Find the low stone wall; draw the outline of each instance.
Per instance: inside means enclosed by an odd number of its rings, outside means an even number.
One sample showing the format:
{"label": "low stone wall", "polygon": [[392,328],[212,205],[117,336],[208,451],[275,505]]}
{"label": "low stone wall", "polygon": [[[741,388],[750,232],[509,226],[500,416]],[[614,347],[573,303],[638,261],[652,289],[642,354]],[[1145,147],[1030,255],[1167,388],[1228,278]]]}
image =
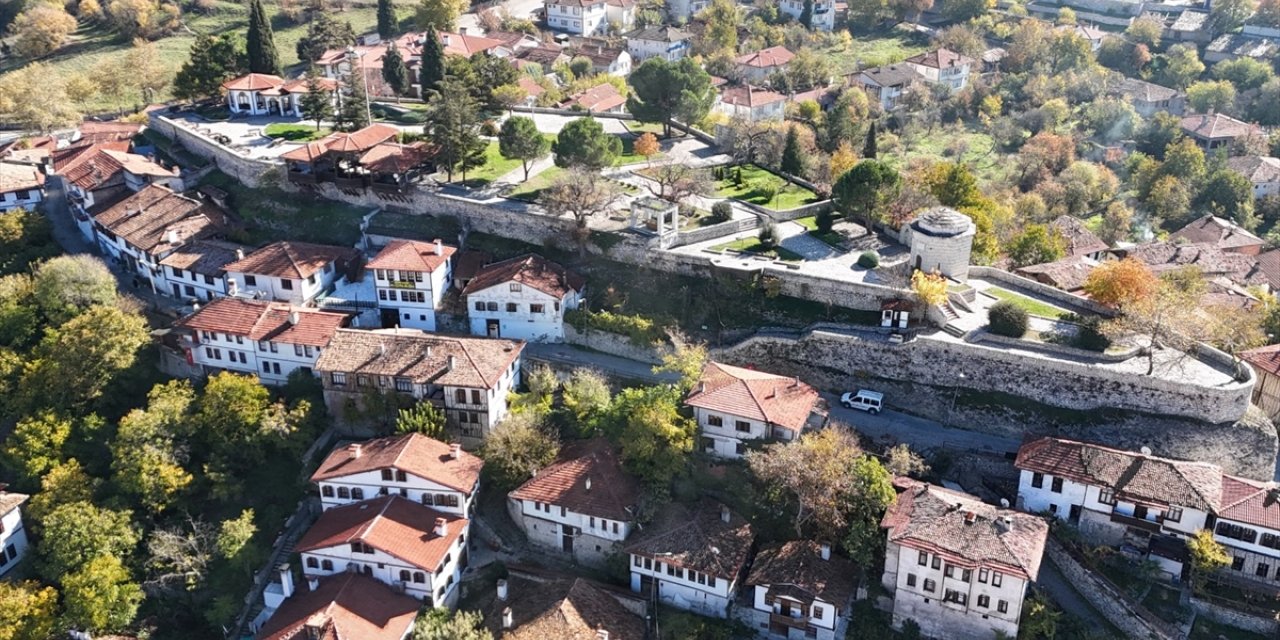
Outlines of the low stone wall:
{"label": "low stone wall", "polygon": [[1219,623],[1268,637],[1275,637],[1280,631],[1280,622],[1276,618],[1253,614],[1213,603],[1193,596],[1190,600],[1190,605],[1198,614]]}
{"label": "low stone wall", "polygon": [[564,326],[566,343],[583,347],[614,356],[660,365],[663,355],[672,352],[670,345],[636,345],[625,336],[614,333],[592,329],[577,329],[567,322]]}
{"label": "low stone wall", "polygon": [[711,240],[758,228],[760,224],[759,217],[753,216],[749,218],[741,218],[686,231],[680,231],[671,247],[677,247]]}
{"label": "low stone wall", "polygon": [[744,201],[738,200],[739,204],[759,214],[778,222],[783,222],[816,215],[831,208],[832,200],[824,200],[791,209],[779,211]]}
{"label": "low stone wall", "polygon": [[1076,561],[1057,541],[1050,537],[1046,546],[1046,556],[1059,570],[1067,581],[1105,618],[1130,638],[1162,640],[1181,640],[1180,636],[1176,636],[1161,628],[1155,626],[1142,618],[1123,596]]}
{"label": "low stone wall", "polygon": [[284,163],[273,160],[247,158],[236,151],[184,126],[165,116],[163,110],[150,113],[148,128],[156,131],[179,144],[190,153],[211,160],[221,172],[235,177],[247,186],[256,187],[262,183],[264,175],[279,175]]}
{"label": "low stone wall", "polygon": [[1137,356],[1137,349],[1120,353],[1110,353],[1091,351],[1067,345],[1032,341],[998,335],[985,330],[980,330],[967,335],[966,340],[977,343],[985,343],[1041,352],[1046,354],[1071,358],[1087,358],[1105,362],[1122,362]]}
{"label": "low stone wall", "polygon": [[1082,297],[1061,290],[1027,278],[1022,277],[1000,269],[975,265],[969,267],[969,276],[993,281],[1018,289],[1023,289],[1067,307],[1069,310],[1077,312],[1084,311],[1110,317],[1116,314],[1114,310]]}

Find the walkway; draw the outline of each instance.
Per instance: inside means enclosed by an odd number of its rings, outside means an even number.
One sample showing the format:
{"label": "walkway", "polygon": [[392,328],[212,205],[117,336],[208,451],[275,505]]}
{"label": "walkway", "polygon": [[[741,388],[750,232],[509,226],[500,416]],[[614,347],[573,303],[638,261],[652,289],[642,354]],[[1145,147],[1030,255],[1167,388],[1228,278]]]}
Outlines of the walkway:
{"label": "walkway", "polygon": [[922,450],[940,447],[948,449],[970,451],[1001,455],[1019,449],[1020,440],[947,426],[941,423],[887,408],[877,415],[843,407],[837,395],[824,393],[823,397],[829,402],[829,419],[850,425],[856,432],[868,438],[888,442],[906,443],[916,450]]}
{"label": "walkway", "polygon": [[568,344],[528,343],[524,352],[529,359],[557,364],[598,369],[605,373],[628,379],[641,381],[646,383],[675,382],[679,376],[671,373],[654,374],[651,364],[578,348]]}
{"label": "walkway", "polygon": [[1070,615],[1087,623],[1089,627],[1099,630],[1107,629],[1114,630],[1113,626],[1068,582],[1053,562],[1046,556],[1041,562],[1039,575],[1036,583],[1058,606],[1062,610]]}

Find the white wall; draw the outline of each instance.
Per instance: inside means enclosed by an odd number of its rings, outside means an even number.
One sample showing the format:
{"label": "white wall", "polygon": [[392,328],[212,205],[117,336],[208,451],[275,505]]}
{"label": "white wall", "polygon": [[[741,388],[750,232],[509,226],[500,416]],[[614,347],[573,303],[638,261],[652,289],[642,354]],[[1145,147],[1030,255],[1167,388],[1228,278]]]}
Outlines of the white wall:
{"label": "white wall", "polygon": [[[380,469],[328,479],[317,483],[321,493],[322,509],[327,509],[361,500],[350,497],[350,490],[358,488],[363,492],[363,499],[373,499],[380,495],[382,489],[386,488],[389,494],[401,496],[418,503],[426,505],[437,511],[468,517],[472,513],[475,494],[479,486],[479,481],[468,491],[459,491],[410,473],[405,474],[406,479],[402,482],[396,481],[394,471],[391,480],[384,479]],[[436,504],[435,496],[449,495],[457,499],[458,506],[454,507],[447,504]],[[348,497],[343,499],[341,488],[347,489]],[[429,502],[423,502],[424,493],[431,497]]]}
{"label": "white wall", "polygon": [[[669,574],[665,570],[666,565],[659,561],[630,553],[631,588],[633,592],[641,592],[642,576],[653,577],[660,601],[675,607],[701,614],[723,618],[727,616],[728,606],[737,588],[736,577],[715,576],[715,586],[705,585]],[[650,569],[645,567],[645,563],[648,559]]]}
{"label": "white wall", "polygon": [[[268,300],[283,301],[301,305],[311,301],[322,293],[330,290],[338,277],[334,263],[328,263],[322,270],[303,280],[237,272],[227,272],[227,280],[235,282],[237,291],[244,294],[251,293],[261,293]],[[251,276],[253,284],[246,283]]]}
{"label": "white wall", "polygon": [[[1085,509],[1104,514],[1117,513],[1132,517],[1135,512],[1135,504],[1117,499],[1114,505],[1099,502],[1101,487],[1081,484],[1063,477],[1061,493],[1052,491],[1054,477],[1046,473],[1043,477],[1042,486],[1038,488],[1032,485],[1034,473],[1028,470],[1020,470],[1018,497],[1023,510],[1035,513],[1052,513],[1057,519],[1065,521],[1069,518],[1071,505],[1077,505]],[[1183,507],[1183,512],[1178,521],[1162,520],[1166,512],[1151,507],[1144,518],[1148,521],[1161,523],[1163,529],[1170,533],[1188,535],[1203,528],[1208,514],[1200,510]]]}
{"label": "white wall", "polygon": [[637,39],[627,39],[628,51],[634,62],[638,63],[653,57],[659,57],[672,62],[678,61],[690,53],[690,40],[670,43],[664,41]]}
{"label": "white wall", "polygon": [[[809,606],[809,615],[807,619],[810,624],[817,627],[834,630],[837,622],[836,613],[836,605],[816,598],[812,603],[806,603],[795,601],[797,604]],[[755,585],[754,590],[754,606],[757,610],[771,613],[780,612],[780,606],[777,610],[766,603],[770,585]]]}
{"label": "white wall", "polygon": [[554,30],[584,36],[599,35],[605,33],[607,27],[605,2],[601,2],[585,7],[572,6],[555,4],[552,0],[548,0],[545,5],[547,26]]}
{"label": "white wall", "polygon": [[[419,329],[432,332],[436,330],[435,310],[442,300],[452,278],[452,260],[432,272],[412,272],[378,269],[373,269],[379,309],[396,309],[398,316],[398,324],[402,327]],[[416,302],[416,295],[406,300],[405,292],[423,295],[423,302]],[[421,279],[420,283],[414,276]]]}
{"label": "white wall", "polygon": [[[370,554],[356,553],[346,544],[301,553],[304,576],[310,577],[328,576],[346,571],[348,563],[371,568],[370,576],[392,587],[401,584],[401,571],[420,571],[424,573],[424,583],[410,582],[404,583],[405,594],[419,600],[431,596],[435,608],[447,607],[452,608],[457,599],[458,584],[461,577],[460,559],[465,555],[465,542],[469,537],[469,526],[451,547],[446,560],[437,571],[431,567],[417,567],[401,559],[376,549]],[[326,559],[333,564],[333,570],[324,570],[323,563]],[[310,566],[313,559],[317,567]]]}
{"label": "white wall", "polygon": [[[815,0],[811,21],[812,29],[831,32],[835,24],[835,17],[834,2],[827,0]],[[779,10],[783,13],[799,20],[803,12],[804,6],[804,0],[780,0]]]}
{"label": "white wall", "polygon": [[[167,266],[161,266],[161,278],[157,283],[157,288],[161,293],[174,298],[181,299],[194,298],[201,301],[206,301],[227,295],[225,277],[204,276],[189,270],[180,270]],[[174,286],[178,288],[175,293]]]}
{"label": "white wall", "polygon": [[39,203],[43,201],[43,190],[39,188],[28,190],[11,191],[0,193],[0,213],[21,207],[30,210],[35,208]]}
{"label": "white wall", "polygon": [[589,515],[565,509],[559,506],[526,500],[519,500],[522,515],[578,528],[585,534],[613,542],[623,542],[630,534],[631,526],[629,522],[613,520]]}
{"label": "white wall", "polygon": [[[695,406],[694,413],[702,436],[711,438],[714,442],[714,451],[708,452],[721,457],[735,459],[743,457],[737,451],[737,444],[742,441],[772,437],[770,426],[763,422],[701,408]],[[739,431],[736,424],[741,421],[747,423],[748,431]],[[779,430],[779,435],[785,440],[792,433],[786,430]],[[719,417],[723,424],[717,426],[710,424],[713,417]]]}
{"label": "white wall", "polygon": [[[990,637],[992,629],[1000,629],[1012,637],[1016,634],[1027,583],[1021,577],[989,571],[983,583],[981,568],[970,569],[969,581],[962,580],[964,568],[955,567],[951,578],[946,576],[947,562],[934,554],[927,554],[925,566],[920,565],[920,551],[890,542],[891,553],[887,553],[887,558],[896,562],[896,581],[894,585],[894,625],[899,626],[904,619],[912,619],[919,623],[923,634],[930,637],[967,637],[962,630],[966,629],[976,637]],[[966,604],[943,601],[948,590],[966,594]],[[988,607],[979,606],[981,595],[989,598]],[[926,590],[926,580],[932,581],[933,591]],[[1006,605],[1006,612],[999,611],[1002,600]]]}
{"label": "white wall", "polygon": [[[487,336],[488,320],[497,320],[499,324],[499,333],[497,337],[525,340],[531,342],[559,342],[564,340],[563,318],[565,309],[576,309],[580,301],[580,294],[570,291],[562,301],[528,286],[521,286],[519,291],[510,291],[510,283],[505,282],[467,295],[466,300],[472,335]],[[532,305],[542,304],[542,313],[532,313]],[[477,304],[485,304],[485,311],[477,310]],[[508,304],[515,304],[515,311],[508,311]],[[496,304],[496,310],[489,310],[490,303]]]}
{"label": "white wall", "polygon": [[28,544],[26,533],[21,516],[21,508],[17,507],[0,517],[2,528],[0,532],[0,576],[16,567],[25,554]]}
{"label": "white wall", "polygon": [[192,346],[192,360],[196,364],[215,369],[223,369],[257,376],[265,384],[282,385],[294,370],[304,367],[313,369],[322,348],[278,342],[255,342],[244,336],[202,331],[196,333],[195,342]]}

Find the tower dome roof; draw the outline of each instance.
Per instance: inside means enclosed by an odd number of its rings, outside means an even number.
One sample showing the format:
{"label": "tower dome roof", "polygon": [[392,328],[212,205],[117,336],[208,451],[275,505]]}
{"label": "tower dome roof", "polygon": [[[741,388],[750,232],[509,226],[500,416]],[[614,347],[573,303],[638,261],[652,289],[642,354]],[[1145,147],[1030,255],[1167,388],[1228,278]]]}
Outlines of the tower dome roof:
{"label": "tower dome roof", "polygon": [[974,226],[971,218],[949,207],[938,206],[930,209],[921,214],[912,222],[912,226],[915,231],[938,237],[949,237],[958,236],[974,230]]}

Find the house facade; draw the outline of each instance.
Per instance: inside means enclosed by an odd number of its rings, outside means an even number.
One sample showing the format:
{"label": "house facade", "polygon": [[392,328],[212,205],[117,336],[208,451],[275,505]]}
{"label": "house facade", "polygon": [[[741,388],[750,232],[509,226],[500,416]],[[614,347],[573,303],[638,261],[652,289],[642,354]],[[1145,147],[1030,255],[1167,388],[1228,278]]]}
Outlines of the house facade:
{"label": "house facade", "polygon": [[472,334],[491,337],[513,338],[533,342],[558,342],[564,339],[564,311],[578,308],[585,294],[585,278],[538,255],[531,254],[491,264],[482,268],[463,290]]}
{"label": "house facade", "polygon": [[692,408],[700,430],[700,451],[720,457],[736,459],[745,455],[748,441],[769,439],[783,441],[794,441],[805,428],[819,428],[826,424],[827,414],[825,403],[814,388],[793,378],[708,361],[698,383],[685,401],[686,405]]}
{"label": "house facade", "polygon": [[675,62],[687,56],[691,50],[692,36],[688,32],[673,26],[666,25],[643,28],[626,34],[628,51],[634,63],[640,63],[647,59],[656,57]]}
{"label": "house facade", "polygon": [[631,590],[653,600],[701,615],[724,618],[728,616],[731,604],[737,596],[755,535],[749,523],[723,505],[705,500],[691,507],[675,504],[669,505],[638,539],[626,548],[629,559]]}
{"label": "house facade", "polygon": [[[250,73],[223,83],[228,108],[232,113],[252,116],[275,115],[302,118],[302,96],[308,93],[307,80],[303,78],[288,80],[270,74]],[[320,78],[319,83],[320,89],[330,94],[330,99],[335,105],[339,99],[338,82],[330,78]]]}
{"label": "house facade", "polygon": [[1048,533],[1048,524],[1039,517],[988,505],[970,495],[903,478],[894,481],[900,494],[880,523],[887,535],[885,568],[881,584],[893,597],[893,626],[898,629],[908,620],[914,620],[925,637],[991,637],[997,633],[1016,638],[1028,585],[1037,578]]}
{"label": "house facade", "polygon": [[[810,22],[810,27],[815,30],[826,31],[832,31],[835,26],[835,0],[813,0]],[[805,0],[782,0],[778,6],[780,12],[797,20],[801,19],[804,12]]]}
{"label": "house facade", "polygon": [[447,514],[468,517],[474,514],[475,499],[479,489],[482,460],[462,450],[458,444],[449,444],[415,433],[350,444],[333,449],[310,478],[319,487],[322,509],[328,509],[384,495],[396,495]]}
{"label": "house facade", "polygon": [[1116,86],[1114,93],[1127,99],[1138,113],[1145,118],[1150,118],[1160,112],[1167,112],[1176,115],[1182,115],[1185,108],[1185,96],[1177,90],[1134,78],[1125,78]]}
{"label": "house facade", "polygon": [[507,413],[507,394],[518,386],[520,377],[519,363],[524,342],[509,340],[444,336],[407,329],[358,330],[340,329],[316,363],[316,370],[321,376],[326,404],[334,415],[342,415],[349,406],[360,407],[367,393],[393,394],[405,405],[427,400],[445,412],[448,428],[466,445],[477,445]]}
{"label": "house facade", "polygon": [[1186,115],[1181,120],[1181,131],[1203,148],[1209,151],[1228,147],[1238,140],[1248,137],[1265,138],[1265,132],[1261,127],[1218,113]]}
{"label": "house facade", "polygon": [[1229,158],[1227,162],[1227,167],[1248,179],[1253,187],[1253,195],[1257,198],[1280,194],[1280,158],[1259,156],[1242,156]]}
{"label": "house facade", "polygon": [[28,545],[28,540],[21,513],[21,507],[30,496],[24,494],[9,492],[0,489],[0,576],[3,576],[17,566],[26,552]]}
{"label": "house facade", "polygon": [[784,71],[795,55],[783,46],[775,46],[738,56],[735,61],[739,76],[747,83],[762,83],[775,73]]}
{"label": "house facade", "polygon": [[384,248],[367,264],[366,269],[374,274],[378,305],[382,312],[382,325],[399,326],[435,332],[436,326],[435,312],[450,284],[452,275],[452,257],[456,251],[456,247],[446,246],[438,239],[432,243],[395,239]]}
{"label": "house facade", "polygon": [[300,305],[310,303],[322,294],[329,292],[359,254],[352,248],[287,241],[281,241],[264,246],[225,266],[229,288],[236,294],[257,296],[264,299]]}
{"label": "house facade", "polygon": [[714,108],[717,112],[722,113],[731,119],[742,118],[750,122],[779,121],[784,118],[787,97],[776,92],[745,84],[722,87]]}
{"label": "house facade", "polygon": [[222,296],[214,300],[178,322],[175,326],[189,333],[182,343],[189,361],[207,373],[227,371],[257,376],[264,384],[283,385],[294,371],[300,370],[312,376],[316,362],[339,328],[348,324],[348,315],[269,302]]}
{"label": "house facade", "polygon": [[580,36],[604,35],[608,28],[606,0],[547,0],[544,4],[547,25],[550,29]]}
{"label": "house facade", "polygon": [[251,248],[221,240],[196,240],[171,253],[159,262],[168,287],[168,292],[174,299],[197,301],[209,301],[228,294],[225,266],[243,258]]}
{"label": "house facade", "polygon": [[302,559],[304,575],[309,579],[350,572],[364,574],[434,608],[452,608],[456,605],[461,572],[467,565],[468,519],[444,513],[395,495],[388,495],[325,510],[298,542],[296,548]]}
{"label": "house facade", "polygon": [[889,65],[864,70],[853,78],[853,82],[864,89],[870,97],[878,101],[882,109],[886,111],[893,110],[906,92],[910,90],[913,84],[922,81],[920,74],[915,71],[915,66],[905,64]]}
{"label": "house facade", "polygon": [[640,493],[638,482],[623,470],[617,451],[605,438],[597,438],[564,447],[554,463],[508,494],[508,513],[533,544],[564,554],[586,564],[601,565],[631,533],[637,513],[637,503]]}
{"label": "house facade", "polygon": [[833,556],[830,544],[808,541],[792,541],[784,543],[776,543],[760,549],[745,584],[752,589],[753,612],[750,618],[758,631],[767,631],[769,636],[799,640],[810,638],[829,640],[844,638],[858,570],[851,561]]}
{"label": "house facade", "polygon": [[905,64],[910,65],[926,82],[946,87],[953,92],[963,89],[968,83],[971,69],[975,63],[974,59],[944,48],[935,50],[917,55],[906,59]]}
{"label": "house facade", "polygon": [[38,168],[32,165],[5,161],[0,161],[0,214],[18,208],[33,210],[43,201],[45,178]]}
{"label": "house facade", "polygon": [[294,590],[292,576],[285,571],[283,584],[268,584],[266,597],[271,599],[260,618],[251,623],[251,629],[256,629],[255,640],[285,640],[319,638],[358,638],[362,640],[404,640],[411,635],[421,603],[366,575],[354,572],[309,579],[305,589]]}

